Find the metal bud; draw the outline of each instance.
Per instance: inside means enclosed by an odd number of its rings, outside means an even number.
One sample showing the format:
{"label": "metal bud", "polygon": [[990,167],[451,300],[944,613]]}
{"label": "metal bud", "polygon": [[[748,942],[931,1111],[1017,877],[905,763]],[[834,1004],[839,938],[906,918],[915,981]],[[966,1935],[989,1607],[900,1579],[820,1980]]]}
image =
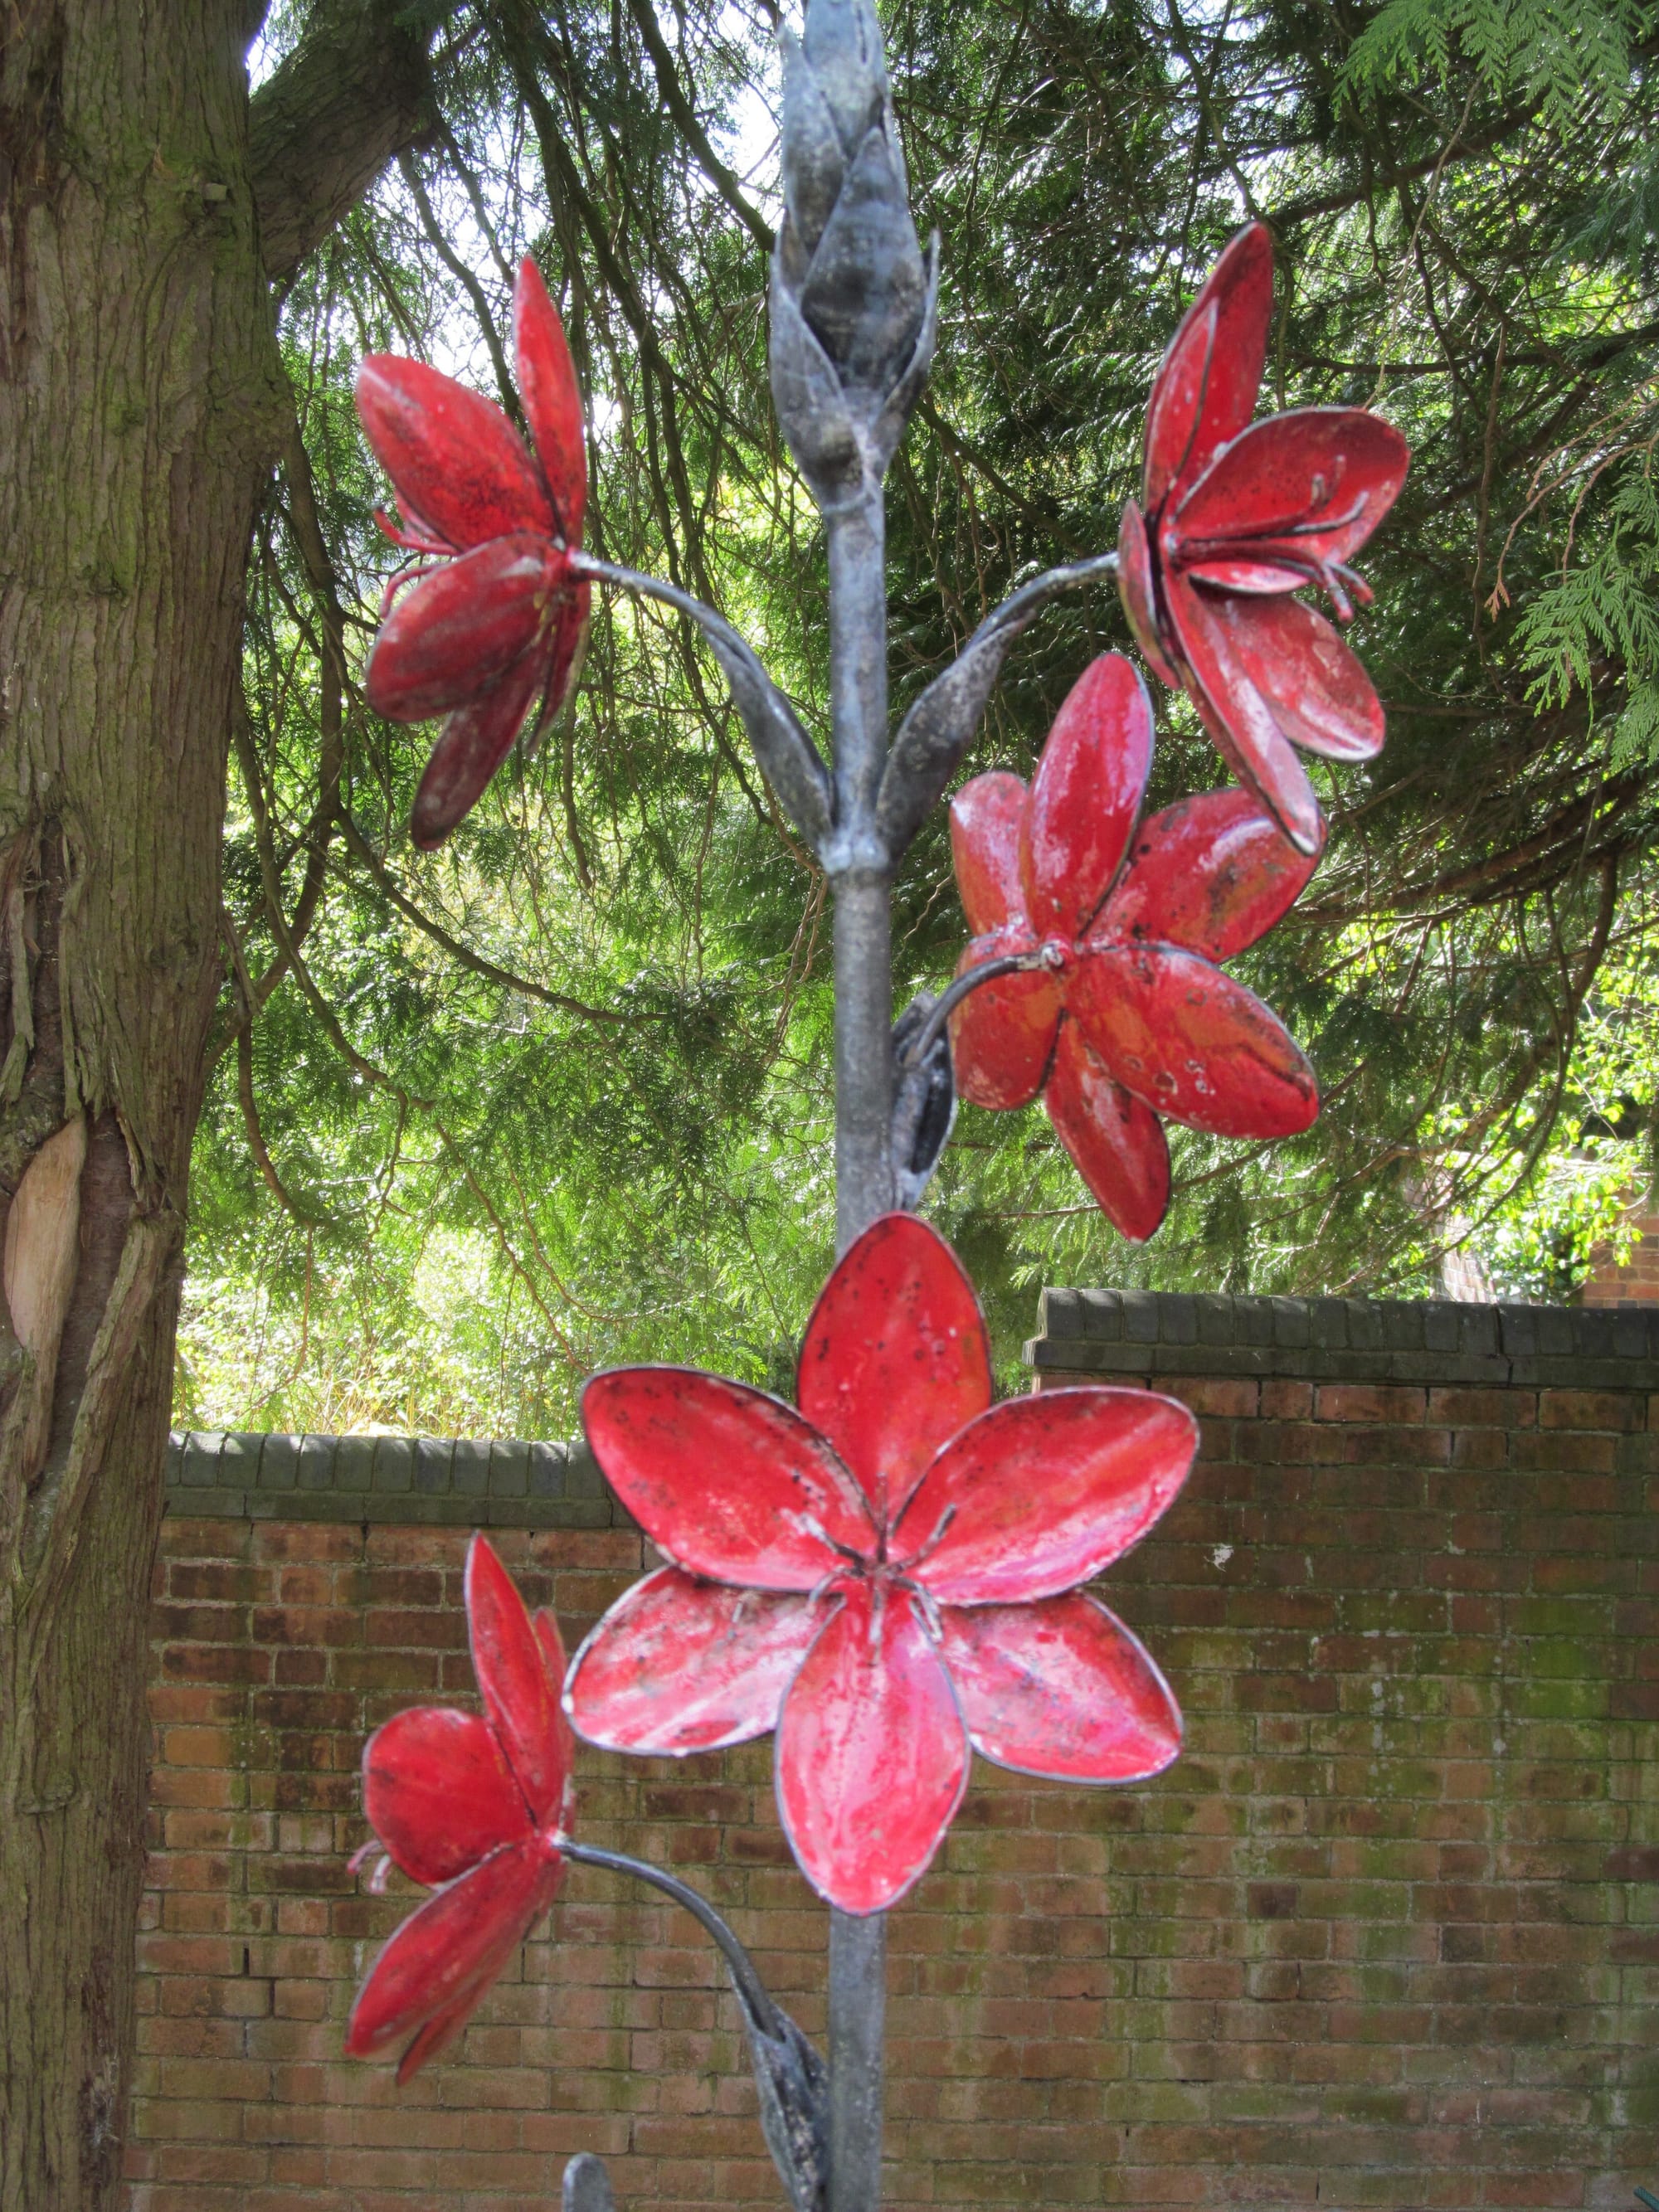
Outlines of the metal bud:
{"label": "metal bud", "polygon": [[877,19],[870,0],[809,0],[802,38],[782,33],[784,73],[782,149],[785,215],[772,270],[772,355],[774,402],[797,459],[821,502],[866,477],[879,481],[921,388],[932,356],[937,297],[937,240],[924,259],[912,220]]}

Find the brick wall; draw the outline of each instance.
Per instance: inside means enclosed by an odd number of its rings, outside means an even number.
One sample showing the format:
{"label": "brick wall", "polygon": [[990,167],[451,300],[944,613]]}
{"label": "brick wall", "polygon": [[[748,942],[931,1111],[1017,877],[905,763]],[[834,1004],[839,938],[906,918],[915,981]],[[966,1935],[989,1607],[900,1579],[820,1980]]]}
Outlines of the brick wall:
{"label": "brick wall", "polygon": [[[1182,1502],[1105,1588],[1168,1671],[1188,1717],[1187,1755],[1152,1785],[1091,1793],[981,1768],[940,1860],[892,1921],[888,2201],[896,2206],[1632,2207],[1635,2184],[1659,2188],[1659,1314],[1052,1294],[1030,1355],[1041,1383],[1105,1378],[1173,1389],[1201,1414],[1204,1452]],[[512,1571],[577,1634],[640,1568],[641,1546],[579,1454],[388,1441],[188,1438],[175,1451],[155,1616],[155,1867],[146,1917],[131,2212],[498,2212],[556,2203],[559,2164],[580,2148],[608,2156],[621,2205],[776,2206],[732,2005],[690,1922],[588,1869],[574,1870],[563,1899],[454,2054],[407,2090],[338,2053],[353,1985],[410,1893],[372,1898],[345,1862],[363,1835],[355,1772],[364,1734],[401,1704],[471,1693],[459,1581],[467,1527],[490,1524]],[[728,1911],[780,1999],[821,2035],[824,1922],[781,1844],[765,1744],[681,1765],[581,1754],[583,1832],[673,1864]]]}
{"label": "brick wall", "polygon": [[1609,1249],[1599,1249],[1592,1256],[1590,1271],[1579,1293],[1582,1304],[1592,1307],[1659,1303],[1659,1211],[1650,1202],[1633,1216],[1638,1237],[1621,1261]]}

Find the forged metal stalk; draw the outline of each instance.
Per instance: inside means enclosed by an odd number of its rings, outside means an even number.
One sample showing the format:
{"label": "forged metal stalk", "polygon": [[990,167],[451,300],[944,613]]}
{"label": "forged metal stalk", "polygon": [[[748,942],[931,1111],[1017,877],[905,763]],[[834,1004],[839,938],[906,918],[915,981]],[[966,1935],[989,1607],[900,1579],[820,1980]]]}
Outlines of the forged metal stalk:
{"label": "forged metal stalk", "polygon": [[[784,88],[781,149],[785,204],[770,284],[770,380],[780,423],[826,524],[830,568],[834,825],[818,848],[834,893],[836,1139],[838,1252],[896,1203],[891,1127],[893,1102],[890,883],[896,852],[878,830],[877,811],[888,745],[883,477],[928,373],[937,320],[938,240],[924,257],[914,227],[877,18],[871,0],[809,0],[800,40],[781,33]],[[877,2212],[879,2200],[885,1977],[884,1918],[831,1913],[830,1977],[830,2212]]]}

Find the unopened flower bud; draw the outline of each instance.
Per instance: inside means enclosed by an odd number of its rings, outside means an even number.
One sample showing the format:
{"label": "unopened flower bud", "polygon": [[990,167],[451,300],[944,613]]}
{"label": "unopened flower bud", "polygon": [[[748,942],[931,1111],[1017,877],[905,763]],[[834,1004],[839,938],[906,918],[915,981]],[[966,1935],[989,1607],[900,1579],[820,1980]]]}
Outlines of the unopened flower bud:
{"label": "unopened flower bud", "polygon": [[913,225],[877,19],[870,0],[809,0],[803,37],[783,34],[784,84],[782,158],[786,213],[774,262],[772,289],[772,376],[778,415],[810,484],[822,501],[866,475],[879,481],[925,380],[933,347],[937,282],[937,242],[925,260]]}

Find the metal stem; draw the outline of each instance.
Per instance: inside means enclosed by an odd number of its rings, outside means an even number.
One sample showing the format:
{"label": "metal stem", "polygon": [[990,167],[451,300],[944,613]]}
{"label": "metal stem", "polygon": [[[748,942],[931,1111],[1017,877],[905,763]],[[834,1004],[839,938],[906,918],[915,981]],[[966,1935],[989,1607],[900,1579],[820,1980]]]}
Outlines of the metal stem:
{"label": "metal stem", "polygon": [[693,1915],[709,1934],[722,1954],[735,1985],[754,2017],[771,2033],[779,2033],[776,2008],[759,1977],[750,1954],[723,1917],[693,1888],[652,1864],[605,1849],[562,1838],[557,1848],[565,1859],[626,1875],[659,1889]]}
{"label": "metal stem", "polygon": [[[886,758],[888,702],[884,505],[880,484],[867,483],[859,496],[827,511],[836,835],[824,856],[834,893],[836,1249],[842,1253],[868,1225],[897,1203],[892,1157],[890,862],[874,826],[875,806]],[[876,2212],[879,2206],[885,1996],[885,1915],[855,1917],[831,1908],[829,1961],[830,2212]]]}

